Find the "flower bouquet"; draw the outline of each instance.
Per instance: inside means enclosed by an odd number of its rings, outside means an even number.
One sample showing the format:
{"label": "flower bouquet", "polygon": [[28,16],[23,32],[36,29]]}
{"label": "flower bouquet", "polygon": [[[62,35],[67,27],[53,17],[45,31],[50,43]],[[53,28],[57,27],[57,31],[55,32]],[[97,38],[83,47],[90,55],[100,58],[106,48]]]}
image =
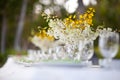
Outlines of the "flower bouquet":
{"label": "flower bouquet", "polygon": [[41,49],[41,51],[34,53],[37,55],[35,59],[37,59],[38,63],[40,61],[73,61],[78,62],[83,60],[84,61],[88,61],[92,56],[94,52],[93,47],[94,47],[93,42],[97,37],[99,33],[99,31],[94,29],[94,28],[90,26],[93,26],[92,19],[94,15],[95,10],[93,8],[89,8],[85,13],[78,16],[74,15],[70,15],[70,16],[64,19],[60,19],[54,16],[51,16],[44,13],[42,15],[46,20],[48,23],[48,27],[46,29],[42,29],[31,38],[31,42],[35,45]]}
{"label": "flower bouquet", "polygon": [[[84,57],[82,56],[85,55],[85,56],[89,54],[84,55],[88,52],[84,52],[83,49],[89,43],[92,47],[89,48],[93,49],[93,41],[95,40],[98,35],[98,32],[94,30],[94,28],[90,26],[94,25],[92,23],[92,18],[94,15],[95,10],[93,8],[89,8],[84,14],[78,16],[74,15],[70,15],[70,16],[64,19],[63,20],[55,17],[56,16],[51,16],[44,13],[42,15],[46,20],[48,23],[49,27],[45,30],[40,30],[39,34],[34,35],[34,36],[31,40],[33,44],[34,44],[40,48],[44,51],[50,52],[51,48],[55,48],[56,50],[53,51],[51,55],[51,52],[50,55],[55,56],[56,54],[56,59],[65,59],[80,60]],[[58,44],[63,44],[65,45],[60,45]],[[92,53],[93,55],[93,50]],[[60,58],[57,57],[59,56]],[[88,45],[87,47],[89,47]],[[61,58],[60,56],[61,54]]]}

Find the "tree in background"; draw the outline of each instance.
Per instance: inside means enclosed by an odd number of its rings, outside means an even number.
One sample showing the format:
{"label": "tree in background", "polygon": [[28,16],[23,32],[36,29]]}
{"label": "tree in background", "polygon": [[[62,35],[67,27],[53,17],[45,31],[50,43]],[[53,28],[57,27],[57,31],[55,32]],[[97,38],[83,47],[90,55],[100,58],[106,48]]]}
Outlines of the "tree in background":
{"label": "tree in background", "polygon": [[23,0],[21,9],[20,16],[17,29],[16,32],[15,41],[14,45],[14,49],[18,51],[19,50],[21,50],[20,45],[21,36],[22,34],[24,25],[26,13],[27,8],[28,0]]}
{"label": "tree in background", "polygon": [[[20,21],[20,16],[21,18],[20,14],[21,12],[22,0],[17,0],[19,1],[15,0],[1,0],[0,3],[0,24],[1,28],[0,26],[1,30],[0,28],[1,32],[0,34],[1,36],[1,40],[0,38],[1,42],[1,47],[0,45],[1,50],[0,50],[3,54],[4,53],[6,49],[14,48],[13,47],[15,37],[16,29],[19,27],[17,27]],[[32,14],[34,3],[38,0],[28,0],[28,5],[26,6],[28,6],[26,10],[26,20],[23,22],[26,24],[22,25],[30,28],[30,24],[32,21],[33,20],[29,20]],[[23,27],[26,29],[26,33],[23,35],[27,35],[26,34],[28,30],[27,30],[28,28]],[[21,37],[20,40],[20,44],[22,40],[22,39]],[[23,34],[21,29],[21,35]],[[28,23],[29,21],[29,25]]]}
{"label": "tree in background", "polygon": [[16,23],[14,22],[16,14],[19,12],[20,1],[12,0],[1,0],[0,3],[0,10],[1,8],[0,12],[0,16],[1,18],[0,19],[2,23],[0,24],[1,26],[1,52],[4,53],[6,48],[7,46],[8,48],[8,44],[11,43],[10,40],[10,38],[12,34],[13,31],[14,33],[14,30],[9,30],[12,29],[13,29],[13,25],[11,25],[13,22]]}
{"label": "tree in background", "polygon": [[7,24],[7,18],[6,9],[7,5],[5,0],[4,1],[2,0],[0,6],[0,10],[1,8],[0,15],[2,16],[0,16],[2,20],[0,21],[2,22],[1,25],[2,26],[1,29],[1,53],[4,53],[5,51],[6,38]]}

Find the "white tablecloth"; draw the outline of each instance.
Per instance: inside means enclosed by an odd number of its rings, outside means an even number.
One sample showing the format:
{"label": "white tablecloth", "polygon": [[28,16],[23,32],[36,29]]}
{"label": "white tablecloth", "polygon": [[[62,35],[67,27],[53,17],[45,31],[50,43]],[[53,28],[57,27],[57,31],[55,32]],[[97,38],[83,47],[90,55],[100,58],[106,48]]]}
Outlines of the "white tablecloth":
{"label": "white tablecloth", "polygon": [[37,66],[25,67],[24,65],[16,64],[13,60],[12,58],[9,58],[7,62],[0,70],[0,80],[120,80],[120,62],[119,60],[115,60],[113,64],[114,67],[115,65],[115,68],[106,69],[104,68],[100,68],[84,67],[57,67],[41,66]]}

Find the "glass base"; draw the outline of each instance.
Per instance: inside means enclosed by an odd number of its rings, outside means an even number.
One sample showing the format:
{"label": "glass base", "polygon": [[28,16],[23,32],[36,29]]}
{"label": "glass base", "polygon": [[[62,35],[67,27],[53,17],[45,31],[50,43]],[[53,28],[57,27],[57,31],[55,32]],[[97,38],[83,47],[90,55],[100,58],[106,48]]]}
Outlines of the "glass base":
{"label": "glass base", "polygon": [[92,61],[81,61],[81,64],[86,67],[88,67],[92,66]]}

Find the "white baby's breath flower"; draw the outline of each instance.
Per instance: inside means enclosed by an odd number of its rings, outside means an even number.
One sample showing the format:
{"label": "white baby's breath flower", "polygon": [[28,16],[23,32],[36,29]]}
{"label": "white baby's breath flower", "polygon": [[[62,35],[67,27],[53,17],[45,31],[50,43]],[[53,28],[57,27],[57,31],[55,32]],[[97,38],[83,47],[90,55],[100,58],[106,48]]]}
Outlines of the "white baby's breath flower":
{"label": "white baby's breath flower", "polygon": [[97,30],[99,31],[99,36],[102,37],[106,37],[110,35],[110,32],[112,32],[112,29],[110,28],[105,28]]}

